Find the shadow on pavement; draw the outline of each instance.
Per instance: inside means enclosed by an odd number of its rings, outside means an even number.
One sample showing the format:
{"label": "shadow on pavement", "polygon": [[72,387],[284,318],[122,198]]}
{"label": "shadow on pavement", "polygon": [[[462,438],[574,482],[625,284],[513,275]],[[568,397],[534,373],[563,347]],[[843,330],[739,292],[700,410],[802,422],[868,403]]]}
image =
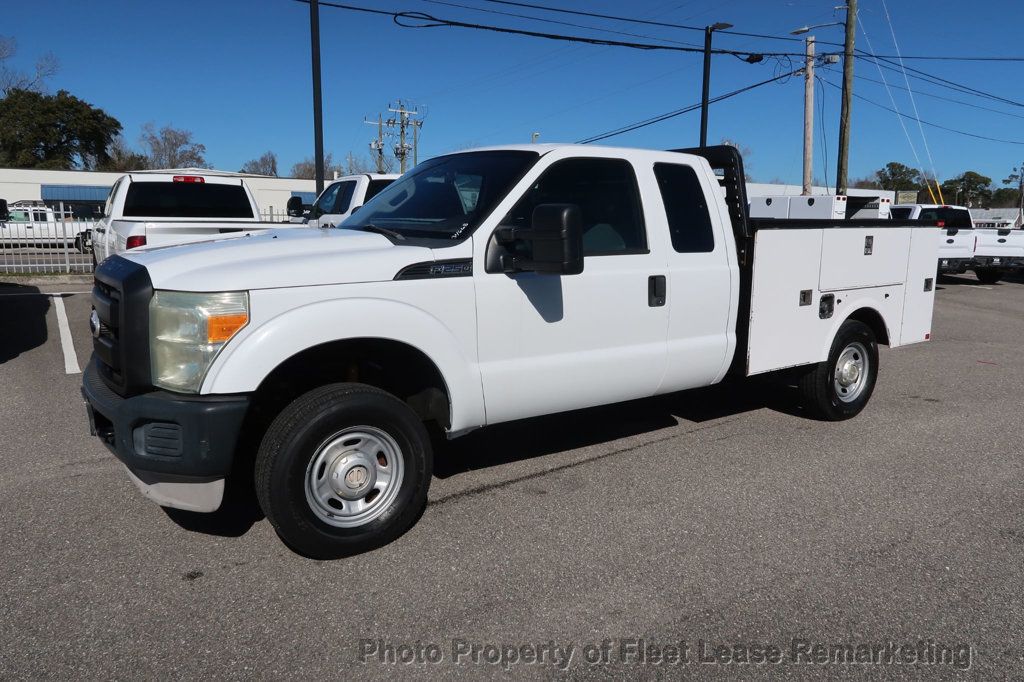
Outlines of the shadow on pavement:
{"label": "shadow on pavement", "polygon": [[0,282],[0,320],[4,320],[0,326],[0,364],[17,357],[22,353],[44,344],[48,337],[46,316],[50,306],[50,296],[41,295],[38,287]]}
{"label": "shadow on pavement", "polygon": [[241,537],[256,523],[264,518],[256,497],[251,478],[243,476],[228,477],[222,506],[214,513],[201,513],[161,507],[170,519],[181,528],[194,532],[225,537]]}
{"label": "shadow on pavement", "polygon": [[803,415],[795,388],[782,379],[750,379],[623,403],[522,420],[489,427],[452,441],[440,441],[435,446],[435,476],[443,479],[467,471],[482,469],[652,432],[677,425],[679,419],[699,423],[764,408],[798,416]]}

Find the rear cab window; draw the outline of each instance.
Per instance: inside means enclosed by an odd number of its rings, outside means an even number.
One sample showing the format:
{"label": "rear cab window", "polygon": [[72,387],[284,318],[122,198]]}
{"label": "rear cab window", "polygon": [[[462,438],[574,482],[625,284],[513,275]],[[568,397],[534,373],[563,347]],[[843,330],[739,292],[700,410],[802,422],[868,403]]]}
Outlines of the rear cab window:
{"label": "rear cab window", "polygon": [[715,246],[712,223],[706,196],[692,167],[680,164],[656,163],[653,168],[664,205],[673,248],[680,253],[704,253],[713,251]]}
{"label": "rear cab window", "polygon": [[948,207],[938,207],[936,208],[923,208],[919,217],[921,220],[943,222],[945,228],[971,229],[974,227],[968,210]]}
{"label": "rear cab window", "polygon": [[124,204],[123,215],[127,217],[206,218],[254,218],[252,207],[248,196],[241,184],[231,184],[188,182],[137,181],[128,186]]}
{"label": "rear cab window", "polygon": [[909,207],[895,207],[890,209],[890,218],[896,220],[906,220],[910,219],[913,212],[913,209]]}

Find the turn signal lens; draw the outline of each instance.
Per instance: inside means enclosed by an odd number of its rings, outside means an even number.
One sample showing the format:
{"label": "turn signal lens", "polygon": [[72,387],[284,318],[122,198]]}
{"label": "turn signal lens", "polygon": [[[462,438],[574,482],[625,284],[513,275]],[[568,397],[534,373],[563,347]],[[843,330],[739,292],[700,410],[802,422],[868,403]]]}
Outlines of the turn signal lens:
{"label": "turn signal lens", "polygon": [[248,320],[247,313],[236,313],[232,314],[210,316],[207,323],[207,343],[220,343],[229,340],[236,332],[247,324]]}

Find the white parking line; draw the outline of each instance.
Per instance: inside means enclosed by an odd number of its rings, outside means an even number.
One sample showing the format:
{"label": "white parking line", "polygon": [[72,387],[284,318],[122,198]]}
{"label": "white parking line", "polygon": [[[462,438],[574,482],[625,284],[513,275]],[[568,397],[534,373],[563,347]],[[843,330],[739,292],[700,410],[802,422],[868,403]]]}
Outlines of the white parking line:
{"label": "white parking line", "polygon": [[55,310],[58,323],[60,340],[64,357],[65,369],[66,374],[74,374],[81,373],[73,343],[71,332],[63,300],[60,294],[52,294],[51,297]]}

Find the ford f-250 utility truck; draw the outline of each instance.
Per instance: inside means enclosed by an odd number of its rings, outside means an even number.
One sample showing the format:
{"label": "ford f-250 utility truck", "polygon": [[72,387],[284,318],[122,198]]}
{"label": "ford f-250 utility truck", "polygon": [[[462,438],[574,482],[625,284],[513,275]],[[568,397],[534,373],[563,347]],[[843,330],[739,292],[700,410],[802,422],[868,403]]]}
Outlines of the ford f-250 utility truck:
{"label": "ford f-250 utility truck", "polygon": [[398,174],[367,174],[340,177],[327,186],[313,204],[310,210],[304,214],[302,210],[302,201],[300,197],[292,197],[288,204],[288,211],[292,222],[300,222],[310,227],[332,227],[336,226],[399,177]]}
{"label": "ford f-250 utility truck", "polygon": [[977,237],[968,208],[960,206],[925,204],[900,204],[892,206],[890,216],[897,220],[924,220],[945,229],[945,235],[940,238],[938,254],[938,272],[942,274],[962,274],[975,267],[975,248]]}
{"label": "ford f-250 utility truck", "polygon": [[939,230],[916,222],[880,221],[748,220],[741,159],[730,146],[671,152],[564,145],[523,145],[455,153],[423,162],[372,199],[338,229],[273,231],[109,258],[94,275],[94,354],[82,381],[92,431],[117,455],[141,490],[161,505],[206,512],[219,508],[227,476],[252,475],[259,504],[283,541],[308,556],[337,557],[389,542],[411,525],[425,504],[433,463],[429,425],[453,437],[486,425],[715,384],[731,371],[743,377],[799,367],[799,386],[808,410],[829,421],[857,416],[872,395],[879,369],[878,344],[901,346],[930,338]]}
{"label": "ford f-250 utility truck", "polygon": [[976,239],[973,268],[978,280],[987,284],[993,284],[999,281],[1006,272],[1024,270],[1024,230],[1007,227],[989,227],[975,226]]}
{"label": "ford f-250 utility truck", "polygon": [[145,171],[128,173],[116,181],[108,195],[103,216],[92,229],[93,261],[97,263],[107,257],[143,246],[166,246],[216,238],[221,235],[283,227],[282,223],[261,222],[259,208],[241,175],[200,169],[182,169],[170,171]]}

